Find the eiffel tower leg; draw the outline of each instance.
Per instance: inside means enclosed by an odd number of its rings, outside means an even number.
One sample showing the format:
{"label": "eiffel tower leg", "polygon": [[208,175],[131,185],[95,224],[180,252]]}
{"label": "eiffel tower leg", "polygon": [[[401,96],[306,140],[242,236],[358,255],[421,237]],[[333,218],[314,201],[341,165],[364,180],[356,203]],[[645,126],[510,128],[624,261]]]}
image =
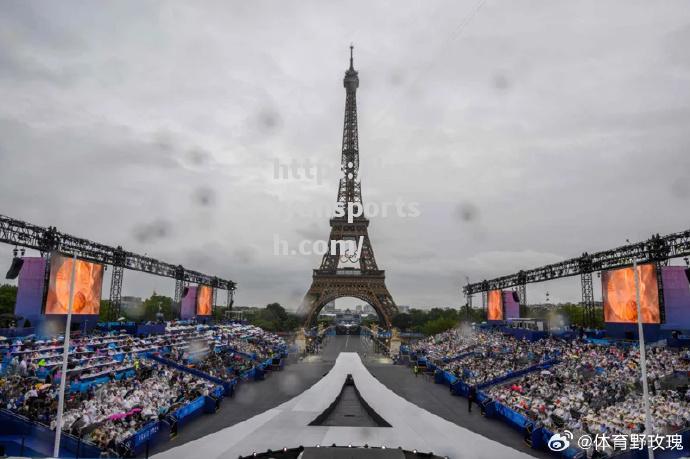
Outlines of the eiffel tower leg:
{"label": "eiffel tower leg", "polygon": [[319,313],[326,304],[339,298],[348,297],[354,297],[366,302],[374,308],[383,326],[390,330],[393,316],[397,313],[397,308],[385,284],[383,276],[345,276],[336,274],[326,275],[319,275],[315,274],[315,278],[302,303],[298,312],[304,319],[305,328],[310,328],[315,324]]}

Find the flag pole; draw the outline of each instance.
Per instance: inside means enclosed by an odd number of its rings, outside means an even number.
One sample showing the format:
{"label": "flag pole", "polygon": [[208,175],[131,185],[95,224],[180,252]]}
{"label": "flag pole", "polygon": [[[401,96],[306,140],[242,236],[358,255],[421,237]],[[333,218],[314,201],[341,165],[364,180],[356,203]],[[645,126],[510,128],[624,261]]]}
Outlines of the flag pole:
{"label": "flag pole", "polygon": [[58,409],[56,421],[53,457],[59,458],[62,425],[62,421],[64,406],[65,389],[67,377],[67,371],[69,348],[72,310],[73,306],[76,266],[76,252],[72,259],[72,265],[70,286],[67,317],[65,329],[62,366],[60,382]]}
{"label": "flag pole", "polygon": [[[643,391],[643,404],[645,412],[645,435],[652,435],[652,421],[650,412],[646,360],[646,355],[644,335],[641,314],[641,306],[640,283],[637,260],[633,260],[633,265],[636,296],[637,313],[638,335],[639,339],[640,357],[641,371]],[[653,449],[647,445],[649,459],[654,459],[654,454]]]}

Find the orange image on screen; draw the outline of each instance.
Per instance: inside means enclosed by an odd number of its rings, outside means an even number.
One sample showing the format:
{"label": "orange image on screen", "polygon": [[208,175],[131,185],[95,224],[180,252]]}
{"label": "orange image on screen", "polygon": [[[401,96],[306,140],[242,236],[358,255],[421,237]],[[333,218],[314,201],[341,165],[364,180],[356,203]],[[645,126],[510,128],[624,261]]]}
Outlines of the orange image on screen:
{"label": "orange image on screen", "polygon": [[[103,275],[103,266],[95,263],[91,263],[83,260],[77,260],[75,272],[74,297],[72,308],[72,314],[94,315],[99,314]],[[47,314],[68,314],[69,298],[73,261],[74,259],[55,254],[51,257],[50,274],[45,312]]]}
{"label": "orange image on screen", "polygon": [[209,286],[203,285],[198,286],[197,299],[197,315],[212,315],[212,288]]}
{"label": "orange image on screen", "polygon": [[488,292],[488,305],[487,320],[503,320],[503,313],[502,290],[493,290]]}
{"label": "orange image on screen", "polygon": [[[602,287],[604,307],[605,322],[632,323],[637,323],[637,309],[634,272],[632,267],[602,273]],[[642,323],[660,323],[660,316],[657,279],[655,266],[651,264],[638,265],[640,289]]]}

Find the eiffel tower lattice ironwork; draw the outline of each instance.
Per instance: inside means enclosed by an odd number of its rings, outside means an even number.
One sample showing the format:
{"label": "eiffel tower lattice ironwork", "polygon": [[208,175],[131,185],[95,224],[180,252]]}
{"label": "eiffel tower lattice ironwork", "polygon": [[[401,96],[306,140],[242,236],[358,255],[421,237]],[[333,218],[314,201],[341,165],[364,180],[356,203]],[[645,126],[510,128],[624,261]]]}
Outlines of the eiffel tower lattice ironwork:
{"label": "eiffel tower lattice ironwork", "polygon": [[[338,207],[345,210],[345,216],[336,216],[330,220],[330,241],[352,241],[361,245],[360,253],[350,257],[348,253],[340,253],[341,246],[334,244],[337,252],[331,255],[330,250],[324,254],[320,268],[314,270],[312,284],[303,301],[299,311],[305,318],[306,327],[313,325],[321,309],[328,303],[342,297],[355,297],[368,303],[375,309],[385,328],[391,328],[391,319],[397,312],[397,307],[385,284],[385,271],[378,268],[368,234],[369,221],[360,209],[363,209],[360,180],[358,179],[359,161],[356,92],[359,85],[358,73],[353,66],[353,47],[350,46],[350,67],[345,73],[343,84],[346,90],[346,98],[341,162],[342,176],[339,181],[338,196]],[[348,221],[348,209],[356,209]],[[340,267],[341,263],[355,265]]]}

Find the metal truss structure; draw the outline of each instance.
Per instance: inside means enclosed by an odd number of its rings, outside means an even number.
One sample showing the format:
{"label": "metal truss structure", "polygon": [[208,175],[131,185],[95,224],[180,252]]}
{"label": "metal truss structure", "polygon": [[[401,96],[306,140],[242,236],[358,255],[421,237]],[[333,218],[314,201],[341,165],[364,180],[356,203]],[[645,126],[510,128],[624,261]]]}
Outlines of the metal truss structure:
{"label": "metal truss structure", "polygon": [[175,265],[127,251],[120,247],[113,247],[60,232],[54,227],[45,228],[5,216],[0,215],[0,242],[33,249],[46,253],[58,251],[67,255],[76,255],[77,258],[113,267],[108,316],[113,319],[120,314],[121,295],[124,270],[129,269],[159,276],[172,278],[176,280],[175,300],[179,302],[178,282],[204,284],[219,289],[233,291],[238,287],[235,282],[187,269],[180,265]]}
{"label": "metal truss structure", "polygon": [[[639,264],[648,263],[655,263],[659,290],[660,311],[662,323],[664,319],[664,306],[662,288],[661,267],[667,264],[669,259],[682,257],[690,255],[690,229],[664,236],[657,234],[645,241],[630,244],[613,249],[590,254],[584,252],[582,256],[545,266],[475,283],[467,283],[462,290],[466,296],[481,292],[485,292],[523,286],[527,284],[580,275],[582,291],[582,302],[585,309],[585,323],[591,324],[594,319],[594,302],[592,273],[602,271],[632,266],[634,260]],[[520,299],[524,301],[521,294]]]}

